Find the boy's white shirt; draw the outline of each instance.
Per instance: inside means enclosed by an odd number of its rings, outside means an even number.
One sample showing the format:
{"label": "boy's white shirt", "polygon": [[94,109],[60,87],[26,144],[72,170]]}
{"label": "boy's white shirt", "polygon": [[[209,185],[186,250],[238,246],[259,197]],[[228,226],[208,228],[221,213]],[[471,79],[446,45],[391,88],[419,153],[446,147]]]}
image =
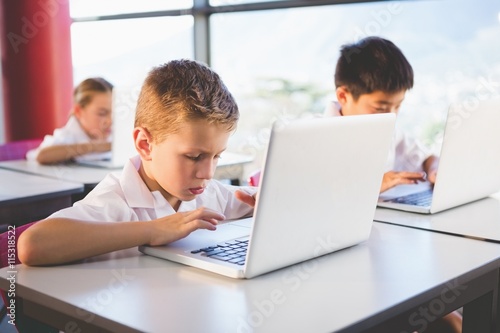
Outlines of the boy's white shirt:
{"label": "boy's white shirt", "polygon": [[[174,214],[176,212],[159,191],[150,192],[137,171],[141,164],[140,156],[135,156],[128,161],[121,173],[110,173],[83,199],[72,206],[61,210],[48,217],[60,217],[90,221],[110,222],[123,221],[147,221]],[[179,208],[178,212],[190,211],[202,206],[212,209],[225,215],[226,219],[234,219],[249,215],[253,212],[253,208],[237,199],[233,194],[238,188],[252,195],[257,192],[257,188],[226,185],[216,180],[210,180],[204,192],[191,201],[183,201]]]}
{"label": "boy's white shirt", "polygon": [[[418,172],[423,171],[423,163],[432,153],[416,140],[405,135],[401,130],[396,127],[393,138],[391,147],[386,165],[385,172],[392,171],[401,171]],[[340,112],[341,108],[340,103],[333,101],[327,105],[325,112],[325,116],[343,116]]]}
{"label": "boy's white shirt", "polygon": [[[45,136],[42,142],[38,147],[27,152],[25,159],[35,161],[41,148],[57,145],[88,143],[92,141],[83,129],[75,116],[71,116],[63,127],[55,129],[52,135],[45,135]],[[102,153],[92,153],[84,155],[92,159],[107,158],[111,158],[111,152],[106,152]],[[111,142],[111,137],[110,135],[106,141]]]}

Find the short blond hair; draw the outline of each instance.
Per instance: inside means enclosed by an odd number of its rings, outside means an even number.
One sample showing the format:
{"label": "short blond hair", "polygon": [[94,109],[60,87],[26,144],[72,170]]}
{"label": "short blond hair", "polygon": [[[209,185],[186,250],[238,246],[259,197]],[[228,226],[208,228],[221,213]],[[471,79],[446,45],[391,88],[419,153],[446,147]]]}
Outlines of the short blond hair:
{"label": "short blond hair", "polygon": [[147,129],[155,142],[160,143],[170,134],[176,133],[180,128],[182,123],[198,120],[205,120],[209,123],[224,126],[229,132],[235,129],[239,116],[239,112],[237,104],[217,73],[216,73],[206,65],[196,61],[182,59],[172,61],[152,69],[146,78],[140,92],[137,104],[135,122],[135,127],[143,127]]}

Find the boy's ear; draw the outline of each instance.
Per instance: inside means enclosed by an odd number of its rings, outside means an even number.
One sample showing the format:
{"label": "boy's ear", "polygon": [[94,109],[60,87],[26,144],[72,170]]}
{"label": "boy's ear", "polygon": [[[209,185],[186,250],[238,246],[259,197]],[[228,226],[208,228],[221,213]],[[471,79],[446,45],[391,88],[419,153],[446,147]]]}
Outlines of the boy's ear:
{"label": "boy's ear", "polygon": [[147,161],[151,160],[152,142],[152,138],[149,132],[146,128],[140,127],[135,127],[133,133],[135,147],[137,151],[143,160]]}
{"label": "boy's ear", "polygon": [[350,93],[346,87],[345,86],[341,86],[337,88],[336,91],[337,100],[341,105],[342,106],[346,104],[348,99],[348,96]]}

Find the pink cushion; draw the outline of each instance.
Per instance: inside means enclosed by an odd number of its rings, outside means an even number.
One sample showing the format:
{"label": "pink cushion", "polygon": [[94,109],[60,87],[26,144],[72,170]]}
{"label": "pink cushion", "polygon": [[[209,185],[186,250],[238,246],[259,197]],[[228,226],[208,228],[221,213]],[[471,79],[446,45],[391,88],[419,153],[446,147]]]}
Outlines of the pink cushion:
{"label": "pink cushion", "polygon": [[36,148],[41,144],[42,140],[40,139],[33,139],[31,140],[24,140],[11,142],[0,145],[0,161],[13,160],[25,159],[26,155],[29,150]]}

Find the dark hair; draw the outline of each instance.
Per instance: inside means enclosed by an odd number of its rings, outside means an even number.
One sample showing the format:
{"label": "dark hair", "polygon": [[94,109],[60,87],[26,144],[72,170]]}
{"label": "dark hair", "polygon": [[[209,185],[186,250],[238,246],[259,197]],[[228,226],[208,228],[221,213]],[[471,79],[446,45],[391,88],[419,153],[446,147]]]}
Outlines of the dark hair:
{"label": "dark hair", "polygon": [[413,80],[414,76],[412,67],[401,51],[395,44],[388,40],[378,37],[367,37],[355,43],[343,45],[340,50],[340,56],[337,62],[334,78],[336,87],[345,86],[356,101],[361,94],[367,94],[377,91],[382,91],[388,93],[398,92],[402,90],[410,90],[413,86]]}
{"label": "dark hair", "polygon": [[101,93],[112,92],[113,86],[112,84],[103,78],[99,77],[94,77],[92,78],[88,78],[82,81],[79,85],[75,87],[73,94],[74,103],[84,107],[92,101],[93,96],[97,93]]}
{"label": "dark hair", "polygon": [[147,129],[155,141],[162,142],[168,134],[174,133],[179,130],[181,123],[201,119],[213,124],[225,126],[229,132],[234,129],[239,118],[238,106],[233,97],[218,75],[206,65],[196,61],[182,59],[172,61],[152,69],[146,78],[140,92],[136,110],[135,126],[142,126]]}

